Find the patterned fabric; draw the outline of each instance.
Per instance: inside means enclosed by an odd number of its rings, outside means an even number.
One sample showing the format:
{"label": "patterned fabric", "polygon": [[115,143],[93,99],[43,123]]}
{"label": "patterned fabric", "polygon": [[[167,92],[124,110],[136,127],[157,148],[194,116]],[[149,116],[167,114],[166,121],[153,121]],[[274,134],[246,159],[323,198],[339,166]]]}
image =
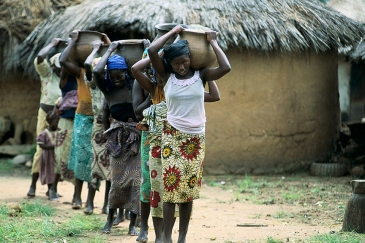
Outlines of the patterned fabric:
{"label": "patterned fabric", "polygon": [[88,87],[89,87],[92,98],[92,107],[94,115],[94,117],[96,117],[100,119],[101,121],[102,117],[102,111],[104,98],[104,94],[102,92],[96,85],[96,83],[94,79],[92,78],[91,82],[87,80],[86,74],[84,74],[84,79]]}
{"label": "patterned fabric", "polygon": [[72,138],[68,168],[74,172],[76,178],[80,180],[89,182],[90,184],[91,178],[92,152],[91,144],[91,140],[93,124],[93,116],[89,116],[76,113],[74,123],[74,130]]}
{"label": "patterned fabric", "polygon": [[56,165],[57,168],[56,171],[59,170],[62,178],[67,181],[72,182],[75,186],[75,177],[73,171],[68,169],[68,164],[70,152],[72,138],[74,127],[74,120],[62,118],[60,118],[58,125],[59,131],[58,129],[57,136],[57,141],[55,149]]}
{"label": "patterned fabric", "polygon": [[104,133],[103,135],[104,129],[103,124],[97,123],[95,118],[94,122],[92,136],[92,154],[93,156],[91,174],[91,185],[97,190],[99,190],[100,184],[100,180],[110,180],[109,159],[109,155],[105,152],[106,139]]}
{"label": "patterned fabric", "polygon": [[[150,196],[151,212],[152,217],[163,218],[163,203],[164,185],[162,179],[162,171],[161,148],[161,137],[167,110],[166,104],[165,100],[159,103],[151,106],[149,114],[153,114],[153,116],[148,117],[148,121],[154,121],[149,124],[152,131],[148,137],[150,144],[149,163],[151,186],[151,192]],[[176,207],[175,217],[179,217],[178,207]],[[153,112],[150,111],[153,110]]]}
{"label": "patterned fabric", "polygon": [[149,156],[150,146],[149,142],[147,138],[148,134],[148,132],[144,131],[142,131],[141,142],[141,169],[142,175],[140,193],[140,201],[144,203],[149,203],[150,201],[151,184],[150,182],[149,161]]}
{"label": "patterned fabric", "polygon": [[60,102],[59,106],[59,110],[64,111],[72,109],[76,109],[78,105],[78,99],[77,90],[72,90],[67,92]]}
{"label": "patterned fabric", "polygon": [[[37,123],[36,132],[37,136],[43,132],[48,126],[48,124],[46,121],[46,112],[41,108],[39,108],[38,113],[37,119]],[[33,157],[32,172],[33,173],[39,173],[39,168],[40,160],[42,152],[42,150],[37,144],[36,149],[36,151]]]}
{"label": "patterned fabric", "polygon": [[47,60],[48,59],[44,59],[42,63],[38,64],[37,63],[37,58],[35,58],[34,63],[35,68],[40,77],[41,83],[41,94],[40,103],[53,106],[58,98],[61,97],[61,91],[59,87],[60,78],[57,75],[53,70]]}
{"label": "patterned fabric", "polygon": [[173,127],[165,120],[162,136],[162,144],[161,148],[162,160],[162,174],[164,189],[163,202],[176,203],[186,203],[198,198],[202,182],[203,164],[205,153],[205,133],[199,134],[189,134],[183,133]]}
{"label": "patterned fabric", "polygon": [[163,123],[166,119],[167,110],[166,101],[163,101],[157,104],[153,104],[149,107],[144,110],[143,109],[143,114],[144,118],[149,126],[149,130],[151,134],[152,134],[156,133],[161,134],[163,127]]}
{"label": "patterned fabric", "polygon": [[[55,179],[55,175],[54,171],[55,167],[55,154],[54,149],[42,149],[42,154],[40,160],[40,166],[39,173],[40,181],[42,185],[48,184],[52,184],[53,183]],[[42,133],[37,136],[37,144],[50,145],[56,145],[56,135],[57,131],[50,131],[46,128]]]}
{"label": "patterned fabric", "polygon": [[136,127],[137,122],[122,122],[115,120],[114,121],[109,129],[105,133],[108,139],[106,146],[106,150],[110,155],[111,187],[109,193],[109,202],[108,204],[109,208],[118,208],[123,207],[138,215],[140,214],[140,203],[139,199],[141,179],[141,167],[140,144],[141,132]]}

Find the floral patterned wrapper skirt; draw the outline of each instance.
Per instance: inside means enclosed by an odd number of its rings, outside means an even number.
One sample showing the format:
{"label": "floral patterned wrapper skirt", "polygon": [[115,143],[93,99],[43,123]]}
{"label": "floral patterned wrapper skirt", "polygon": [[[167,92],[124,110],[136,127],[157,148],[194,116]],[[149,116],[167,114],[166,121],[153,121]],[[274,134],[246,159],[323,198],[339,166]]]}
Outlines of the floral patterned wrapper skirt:
{"label": "floral patterned wrapper skirt", "polygon": [[200,189],[202,184],[203,165],[205,153],[205,133],[199,134],[187,134],[180,131],[171,126],[167,121],[165,121],[162,136],[162,144],[161,148],[162,160],[162,175],[164,186],[163,202],[174,203],[186,203],[199,198]]}
{"label": "floral patterned wrapper skirt", "polygon": [[74,128],[74,121],[69,119],[61,118],[60,118],[58,126],[59,130],[57,133],[57,146],[55,146],[55,155],[57,167],[59,167],[60,173],[63,179],[72,183],[75,185],[76,184],[76,180],[74,174],[72,170],[68,169],[68,164],[71,146],[72,137]]}

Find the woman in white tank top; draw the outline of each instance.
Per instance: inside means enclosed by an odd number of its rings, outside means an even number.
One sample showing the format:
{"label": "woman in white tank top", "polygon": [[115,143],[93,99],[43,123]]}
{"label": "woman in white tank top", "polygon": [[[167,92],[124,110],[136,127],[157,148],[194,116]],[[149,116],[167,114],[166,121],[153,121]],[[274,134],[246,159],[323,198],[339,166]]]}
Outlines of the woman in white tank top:
{"label": "woman in white tank top", "polygon": [[185,243],[192,207],[192,200],[199,198],[199,193],[201,186],[203,167],[203,162],[205,154],[205,121],[206,123],[204,104],[204,82],[211,80],[217,80],[227,74],[231,69],[230,64],[226,56],[219,46],[216,40],[217,34],[215,31],[207,31],[207,40],[211,45],[216,55],[218,63],[218,67],[199,70],[193,70],[190,66],[190,55],[187,41],[180,40],[164,49],[164,55],[161,59],[158,52],[170,37],[177,35],[185,29],[182,26],[178,25],[169,32],[162,36],[150,45],[148,52],[151,62],[157,73],[163,78],[169,78],[164,88],[167,108],[167,120],[164,125],[162,136],[161,154],[162,160],[163,174],[161,175],[165,190],[161,199],[164,203],[163,208],[164,234],[165,242],[169,243],[173,242],[171,237],[174,220],[175,204],[179,204],[180,219],[178,243]]}

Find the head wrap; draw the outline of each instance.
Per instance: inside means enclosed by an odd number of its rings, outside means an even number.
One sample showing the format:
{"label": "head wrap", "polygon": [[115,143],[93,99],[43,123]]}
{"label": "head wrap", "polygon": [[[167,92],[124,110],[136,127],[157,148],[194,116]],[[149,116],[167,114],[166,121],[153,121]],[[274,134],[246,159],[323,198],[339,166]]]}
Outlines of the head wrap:
{"label": "head wrap", "polygon": [[117,55],[114,55],[109,58],[108,57],[107,66],[107,70],[115,70],[119,69],[123,70],[128,69],[128,67],[125,58],[121,56],[116,54]]}
{"label": "head wrap", "polygon": [[55,65],[57,68],[61,68],[60,62],[59,60],[61,53],[58,53],[54,55],[50,58],[50,61],[51,65]]}
{"label": "head wrap", "polygon": [[[107,63],[107,69],[105,74],[106,84],[106,90],[108,90],[114,85],[110,80],[109,75],[109,71],[114,70],[128,70],[128,67],[125,58],[117,54],[114,55],[108,58]],[[128,72],[126,72],[126,81],[128,88],[132,89],[131,88],[131,84],[130,78],[128,74]]]}
{"label": "head wrap", "polygon": [[171,44],[171,45],[164,49],[164,58],[171,61],[172,60],[180,56],[187,55],[189,54],[188,42],[185,40],[178,40],[178,41]]}

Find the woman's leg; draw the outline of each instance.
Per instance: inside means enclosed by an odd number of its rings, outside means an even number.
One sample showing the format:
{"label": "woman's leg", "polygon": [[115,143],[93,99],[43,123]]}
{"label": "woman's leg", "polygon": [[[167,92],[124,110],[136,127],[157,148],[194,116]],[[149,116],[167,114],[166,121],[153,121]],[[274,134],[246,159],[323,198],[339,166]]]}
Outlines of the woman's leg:
{"label": "woman's leg", "polygon": [[34,197],[35,195],[36,188],[36,184],[38,180],[39,176],[39,173],[32,173],[32,179],[30,188],[27,194],[28,197]]}
{"label": "woman's leg", "polygon": [[106,224],[105,224],[103,229],[103,233],[107,234],[110,233],[111,229],[113,225],[113,221],[114,215],[116,209],[112,208],[109,208],[107,220]]}
{"label": "woman's leg", "polygon": [[136,240],[136,241],[141,242],[147,242],[148,240],[148,220],[150,213],[150,203],[146,203],[141,201],[141,223],[140,232]]}
{"label": "woman's leg", "polygon": [[102,210],[101,210],[103,214],[108,214],[107,208],[108,202],[109,193],[111,185],[111,182],[110,181],[106,181],[105,188],[104,200],[104,204]]}
{"label": "woman's leg", "polygon": [[87,201],[86,210],[85,208],[84,212],[86,215],[91,215],[93,213],[94,205],[94,199],[96,190],[90,183],[89,185]]}
{"label": "woman's leg", "polygon": [[[163,205],[163,218],[164,236],[164,242],[167,243],[172,243],[172,231],[174,223],[175,204],[174,203],[170,203],[164,202]],[[180,214],[181,216],[181,211]]]}
{"label": "woman's leg", "polygon": [[124,210],[125,212],[124,208],[120,208],[119,207],[118,212],[114,220],[113,225],[115,226],[119,224],[120,222],[124,222],[125,220],[125,215]]}
{"label": "woman's leg", "polygon": [[138,230],[137,230],[135,225],[136,225],[137,214],[134,213],[130,211],[130,219],[129,230],[128,234],[132,236],[137,236],[138,234]]}
{"label": "woman's leg", "polygon": [[155,238],[155,243],[163,243],[163,219],[161,218],[156,217],[152,217],[152,219],[154,227],[156,239]]}
{"label": "woman's leg", "polygon": [[74,206],[73,204],[72,208],[75,209],[80,209],[82,206],[81,193],[82,191],[83,181],[76,178],[76,179],[75,196],[74,198],[75,200]]}
{"label": "woman's leg", "polygon": [[186,237],[190,220],[192,208],[193,201],[186,203],[181,203],[179,209],[180,214],[179,229],[179,234],[177,243],[185,243],[186,241]]}

